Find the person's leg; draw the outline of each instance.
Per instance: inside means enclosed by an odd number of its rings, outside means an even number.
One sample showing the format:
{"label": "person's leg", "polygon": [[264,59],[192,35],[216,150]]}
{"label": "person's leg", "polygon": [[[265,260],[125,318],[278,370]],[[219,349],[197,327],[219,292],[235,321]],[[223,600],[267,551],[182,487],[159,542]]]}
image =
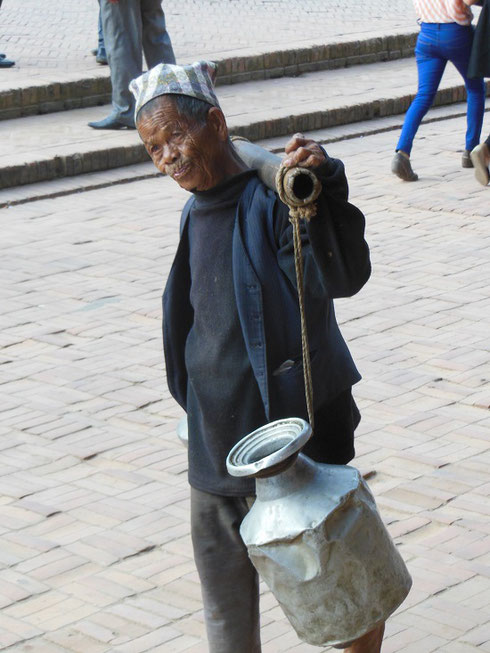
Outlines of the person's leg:
{"label": "person's leg", "polygon": [[105,46],[103,30],[101,14],[100,8],[99,6],[98,29],[98,43],[96,55],[96,59],[98,63],[107,63],[107,55]]}
{"label": "person's leg", "polygon": [[[112,88],[112,102],[113,110],[110,117],[119,124],[134,127],[134,99],[128,87],[130,81],[142,73],[142,34],[140,0],[120,0],[116,3],[112,3],[107,0],[101,0],[101,12],[104,37],[110,69]],[[92,123],[91,127],[99,125],[105,121],[98,123]]]}
{"label": "person's leg", "polygon": [[166,29],[165,16],[162,7],[161,0],[141,0],[142,40],[143,46],[143,50],[148,67],[151,68],[161,62],[174,64],[176,61],[169,34]]}
{"label": "person's leg", "polygon": [[406,114],[401,134],[396,149],[410,155],[414,138],[422,120],[432,104],[445,68],[447,60],[438,55],[435,39],[432,28],[427,28],[424,23],[417,42],[416,53],[416,59],[418,75],[418,88],[417,93]]}
{"label": "person's leg", "polygon": [[465,149],[468,153],[479,143],[483,121],[485,105],[485,86],[483,78],[468,79],[466,75],[470,57],[473,38],[473,31],[471,27],[464,27],[456,24],[452,24],[446,27],[445,33],[447,40],[447,56],[464,79],[467,95],[467,126],[465,142]]}
{"label": "person's leg", "polygon": [[391,165],[391,171],[404,181],[415,181],[419,178],[414,172],[411,166],[410,157],[413,141],[422,120],[432,104],[445,68],[447,61],[439,55],[437,47],[439,38],[438,31],[438,25],[430,25],[422,24],[415,51],[418,76],[418,88],[417,93],[406,114],[399,140],[396,147],[396,152]]}
{"label": "person's leg", "polygon": [[344,653],[380,653],[385,627],[384,623],[375,629],[364,635],[351,644],[348,648],[344,649]]}
{"label": "person's leg", "polygon": [[214,495],[191,488],[191,532],[196,566],[200,577],[205,617],[210,653],[260,653],[259,606],[259,593],[258,576],[248,556],[246,548],[239,534],[239,525],[248,511],[247,499],[239,497],[227,497]]}

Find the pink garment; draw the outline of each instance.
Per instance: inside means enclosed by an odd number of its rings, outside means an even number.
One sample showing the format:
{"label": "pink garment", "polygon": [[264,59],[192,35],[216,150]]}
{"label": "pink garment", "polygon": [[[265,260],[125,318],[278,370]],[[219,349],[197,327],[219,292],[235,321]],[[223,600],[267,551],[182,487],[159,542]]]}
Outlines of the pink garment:
{"label": "pink garment", "polygon": [[470,25],[473,17],[471,9],[461,0],[413,0],[417,16],[420,22],[431,23],[450,23],[455,22],[461,25]]}

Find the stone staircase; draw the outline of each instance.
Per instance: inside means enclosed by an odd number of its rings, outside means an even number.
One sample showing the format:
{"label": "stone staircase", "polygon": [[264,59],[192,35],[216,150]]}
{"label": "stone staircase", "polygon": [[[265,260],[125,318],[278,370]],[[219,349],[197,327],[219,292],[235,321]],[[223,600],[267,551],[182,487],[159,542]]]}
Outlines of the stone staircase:
{"label": "stone staircase", "polygon": [[[246,137],[254,141],[286,136],[295,132],[349,126],[362,122],[362,129],[355,134],[371,133],[370,123],[374,119],[391,116],[399,117],[391,128],[400,125],[416,89],[417,71],[412,57],[416,34],[410,33],[355,41],[348,41],[225,58],[219,61],[218,94],[232,133]],[[127,178],[124,168],[148,161],[148,157],[135,131],[99,132],[88,127],[87,122],[107,116],[110,97],[110,82],[105,69],[86,80],[73,75],[60,74],[60,83],[39,84],[0,92],[0,190],[120,168],[114,181]],[[461,113],[461,106],[451,111],[451,106],[464,100],[465,93],[461,78],[449,65],[436,98],[436,106],[448,105],[442,117]],[[0,207],[16,200],[12,193],[0,191]],[[146,166],[139,174],[146,176],[150,173]],[[129,176],[135,178],[133,169]]]}
{"label": "stone staircase", "polygon": [[[412,56],[417,33],[404,34],[367,38],[361,41],[355,40],[317,45],[301,48],[295,48],[217,59],[218,69],[217,85],[223,85],[288,76],[295,76],[306,72],[342,68],[348,66],[392,60]],[[81,76],[80,72],[70,73],[60,71],[58,83],[40,83],[0,91],[0,120],[54,112],[109,103],[111,95],[111,87],[108,68],[103,67],[90,77]]]}

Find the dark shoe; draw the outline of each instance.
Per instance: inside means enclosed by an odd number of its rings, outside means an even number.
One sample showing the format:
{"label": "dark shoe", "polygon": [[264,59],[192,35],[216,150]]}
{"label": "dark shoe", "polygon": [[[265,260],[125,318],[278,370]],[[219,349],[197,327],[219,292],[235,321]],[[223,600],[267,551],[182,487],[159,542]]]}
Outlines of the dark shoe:
{"label": "dark shoe", "polygon": [[470,156],[470,152],[468,150],[464,150],[462,156],[462,167],[465,168],[473,168],[473,164]]}
{"label": "dark shoe", "polygon": [[4,57],[2,58],[0,58],[0,68],[9,68],[15,65],[15,62]]}
{"label": "dark shoe", "polygon": [[97,55],[96,58],[96,62],[99,64],[104,65],[108,65],[108,61],[106,56],[101,55]]}
{"label": "dark shoe", "polygon": [[490,149],[486,143],[482,143],[474,148],[471,152],[470,156],[475,170],[475,176],[478,182],[484,186],[488,185],[490,180],[490,172],[489,168],[490,160]]}
{"label": "dark shoe", "polygon": [[97,121],[89,122],[87,125],[95,129],[106,129],[110,130],[131,129],[135,129],[134,124],[130,125],[123,123],[116,119],[113,115],[109,115],[107,118]]}
{"label": "dark shoe", "polygon": [[90,52],[93,56],[97,56],[98,50],[98,48],[95,48],[90,51]]}
{"label": "dark shoe", "polygon": [[0,53],[0,59],[4,59],[6,58],[6,54],[2,53]]}
{"label": "dark shoe", "polygon": [[391,167],[391,171],[401,179],[405,181],[414,181],[418,180],[418,176],[413,170],[411,166],[410,160],[399,152],[397,152],[394,157],[392,161]]}

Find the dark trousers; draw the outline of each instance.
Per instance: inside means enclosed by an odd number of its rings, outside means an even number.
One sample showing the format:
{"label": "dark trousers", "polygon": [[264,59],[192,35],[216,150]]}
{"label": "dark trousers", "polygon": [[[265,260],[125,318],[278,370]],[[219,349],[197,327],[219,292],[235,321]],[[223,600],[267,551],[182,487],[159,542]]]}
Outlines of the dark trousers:
{"label": "dark trousers", "polygon": [[243,497],[229,497],[210,494],[191,487],[191,531],[195,560],[201,583],[205,617],[210,653],[260,653],[259,594],[259,585],[258,576],[248,556],[246,548],[239,534],[239,527],[253,500]]}
{"label": "dark trousers", "polygon": [[469,26],[462,26],[456,23],[422,23],[415,51],[418,74],[418,89],[417,94],[407,112],[401,134],[396,149],[410,154],[414,137],[423,118],[432,104],[447,63],[451,61],[463,78],[467,93],[467,126],[465,144],[465,149],[471,151],[479,142],[483,119],[485,99],[485,86],[482,78],[468,79],[467,73],[473,39],[473,28]]}

